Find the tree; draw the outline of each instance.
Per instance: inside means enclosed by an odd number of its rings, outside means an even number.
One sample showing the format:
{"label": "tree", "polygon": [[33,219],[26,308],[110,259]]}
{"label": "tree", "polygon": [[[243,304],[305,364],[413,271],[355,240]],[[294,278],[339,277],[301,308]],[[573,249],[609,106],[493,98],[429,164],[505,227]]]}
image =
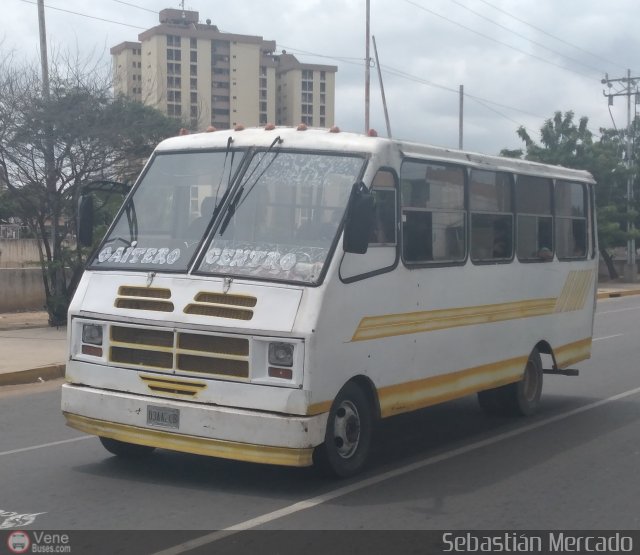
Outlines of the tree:
{"label": "tree", "polygon": [[50,325],[65,323],[68,305],[81,275],[87,252],[75,243],[76,209],[81,189],[95,179],[130,180],[140,171],[145,159],[160,140],[177,133],[180,124],[153,109],[127,99],[112,97],[108,72],[97,66],[74,59],[58,57],[50,69],[50,95],[47,101],[43,96],[38,68],[29,65],[19,66],[7,55],[0,58],[0,180],[7,184],[7,199],[15,213],[31,230],[39,241],[43,279]]}
{"label": "tree", "polygon": [[[600,129],[600,139],[594,143],[592,133],[588,128],[588,117],[581,117],[577,125],[574,121],[574,113],[570,111],[564,113],[556,112],[553,117],[545,121],[540,131],[540,144],[536,143],[524,128],[520,127],[517,132],[525,144],[526,150],[525,158],[529,160],[586,170],[592,173],[598,184],[596,188],[596,205],[598,217],[598,228],[599,248],[612,279],[618,277],[609,250],[614,247],[624,245],[629,236],[625,230],[627,221],[637,219],[638,215],[637,209],[629,211],[626,204],[626,183],[629,170],[624,165],[622,155],[624,150],[619,132],[611,129]],[[518,156],[518,151],[504,151],[500,154]],[[638,135],[639,126],[634,121],[634,134]]]}

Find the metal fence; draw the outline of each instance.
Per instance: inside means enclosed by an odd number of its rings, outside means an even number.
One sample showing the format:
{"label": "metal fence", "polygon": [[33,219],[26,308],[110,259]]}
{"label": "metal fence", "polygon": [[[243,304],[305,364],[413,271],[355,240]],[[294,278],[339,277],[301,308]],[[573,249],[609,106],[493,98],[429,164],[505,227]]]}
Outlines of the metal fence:
{"label": "metal fence", "polygon": [[29,232],[28,227],[15,224],[2,224],[0,227],[0,239],[15,239],[28,238],[31,236]]}

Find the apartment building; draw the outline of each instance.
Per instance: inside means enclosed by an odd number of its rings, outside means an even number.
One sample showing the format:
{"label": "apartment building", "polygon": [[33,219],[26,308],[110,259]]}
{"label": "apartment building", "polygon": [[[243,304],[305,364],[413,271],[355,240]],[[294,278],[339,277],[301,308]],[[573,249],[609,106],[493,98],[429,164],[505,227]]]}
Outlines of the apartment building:
{"label": "apartment building", "polygon": [[296,125],[302,122],[310,126],[329,127],[334,124],[336,66],[300,63],[293,55],[284,52],[276,54],[276,42],[259,37],[222,32],[208,20],[200,24],[198,12],[178,9],[163,9],[159,15],[160,24],[139,34],[139,42],[124,42],[111,48],[114,72],[114,86],[116,94],[123,94],[160,110],[170,116],[180,119],[193,130],[202,130],[212,126],[218,129],[230,128],[240,124],[247,126],[263,125],[269,122],[281,125]]}

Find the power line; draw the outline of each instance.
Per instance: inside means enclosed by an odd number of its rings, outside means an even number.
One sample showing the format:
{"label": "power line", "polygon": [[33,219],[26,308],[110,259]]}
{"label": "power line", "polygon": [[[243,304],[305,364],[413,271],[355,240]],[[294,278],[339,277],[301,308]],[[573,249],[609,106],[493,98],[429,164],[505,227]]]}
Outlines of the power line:
{"label": "power line", "polygon": [[444,20],[479,36],[491,41],[538,60],[544,63],[555,66],[561,69],[575,73],[584,77],[591,77],[586,74],[567,67],[552,61],[530,53],[504,42],[498,40],[492,37],[462,24],[425,7],[410,0],[404,0],[405,2]]}
{"label": "power line", "polygon": [[[78,16],[110,23],[124,26],[136,29],[145,30],[144,27],[137,26],[125,23],[112,20],[89,15],[65,9],[56,7],[49,5],[45,5],[46,8],[49,9],[63,12],[72,14]],[[34,5],[37,5],[37,2],[32,0],[21,0],[22,2]]]}
{"label": "power line", "polygon": [[466,6],[457,0],[450,0],[450,1],[480,18],[494,25],[531,43],[552,53],[565,58],[576,64],[581,65],[600,74],[604,73],[604,71],[579,60],[566,55],[558,51],[548,47],[541,43],[529,38],[506,26],[501,24],[482,14]]}
{"label": "power line", "polygon": [[543,29],[532,24],[504,10],[485,0],[479,0],[488,6],[514,19],[519,22],[532,28],[550,37],[551,38],[580,51],[600,60],[619,67],[625,67],[615,62],[610,60],[559,37],[548,32]]}
{"label": "power line", "polygon": [[138,9],[152,13],[156,14],[160,13],[158,11],[149,9],[144,7],[140,6],[121,0],[112,0],[115,2],[132,7],[138,8]]}

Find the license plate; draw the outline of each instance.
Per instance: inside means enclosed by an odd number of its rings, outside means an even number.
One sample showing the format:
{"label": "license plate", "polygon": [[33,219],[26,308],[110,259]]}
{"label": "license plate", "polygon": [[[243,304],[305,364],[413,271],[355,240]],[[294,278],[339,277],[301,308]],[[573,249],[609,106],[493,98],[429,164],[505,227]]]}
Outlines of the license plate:
{"label": "license plate", "polygon": [[179,429],[180,413],[179,409],[147,405],[147,425],[154,426]]}

